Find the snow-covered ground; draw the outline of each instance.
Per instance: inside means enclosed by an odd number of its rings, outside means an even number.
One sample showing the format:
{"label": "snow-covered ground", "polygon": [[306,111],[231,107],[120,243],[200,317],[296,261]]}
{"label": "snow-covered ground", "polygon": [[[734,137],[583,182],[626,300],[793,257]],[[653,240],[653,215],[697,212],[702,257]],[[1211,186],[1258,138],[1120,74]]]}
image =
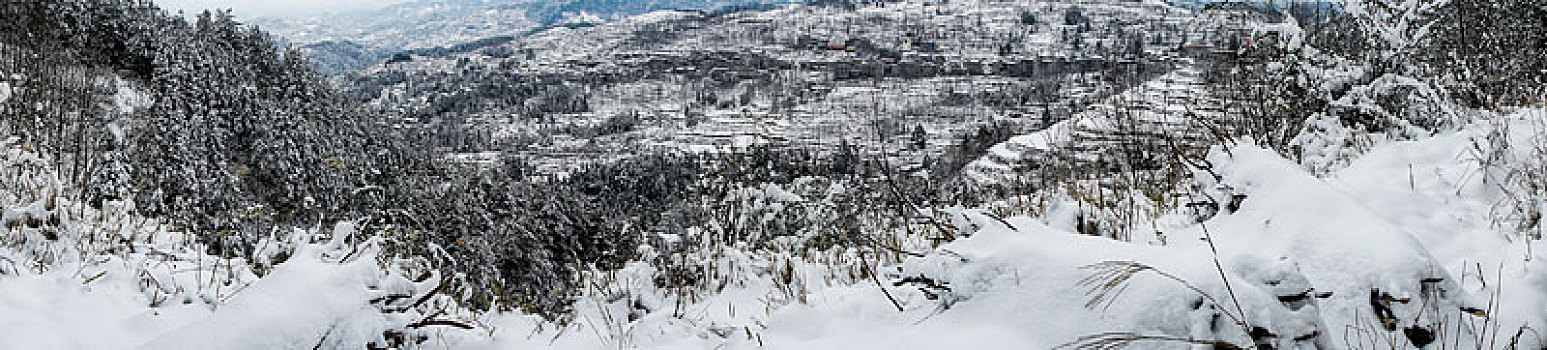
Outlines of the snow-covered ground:
{"label": "snow-covered ground", "polygon": [[[722,290],[685,297],[654,287],[651,265],[637,262],[604,279],[579,300],[573,322],[560,326],[523,314],[450,312],[476,328],[423,327],[428,348],[506,349],[510,348],[809,349],[1048,348],[1080,340],[1134,340],[1137,348],[1187,348],[1186,339],[1251,344],[1249,332],[1285,348],[1400,348],[1410,346],[1407,328],[1432,330],[1442,342],[1502,348],[1520,330],[1519,348],[1543,347],[1540,338],[1524,327],[1547,325],[1547,255],[1528,232],[1517,232],[1498,215],[1512,194],[1504,166],[1539,164],[1543,110],[1525,110],[1418,140],[1382,143],[1324,176],[1315,176],[1302,165],[1254,145],[1218,146],[1207,156],[1212,168],[1196,175],[1197,195],[1233,199],[1213,216],[1179,210],[1148,222],[1165,239],[1134,243],[1076,234],[1075,211],[1054,209],[1041,216],[994,220],[975,210],[956,210],[957,225],[971,235],[880,268],[875,280],[843,269],[853,252],[836,252],[827,258],[755,254],[733,246],[712,257],[728,282]],[[434,315],[387,312],[379,298],[388,294],[424,295],[431,288],[384,269],[370,244],[347,244],[353,229],[347,224],[320,233],[298,232],[274,243],[295,253],[259,279],[245,263],[205,255],[185,235],[128,214],[94,210],[41,195],[61,189],[45,161],[12,142],[5,144],[4,162],[8,186],[48,189],[40,192],[7,191],[3,200],[7,230],[0,260],[0,348],[53,349],[353,348],[383,338],[382,333]],[[1386,314],[1395,331],[1387,331],[1379,314]],[[1484,167],[1478,159],[1503,160]],[[781,200],[799,200],[779,190]],[[28,217],[44,221],[32,228]]]}

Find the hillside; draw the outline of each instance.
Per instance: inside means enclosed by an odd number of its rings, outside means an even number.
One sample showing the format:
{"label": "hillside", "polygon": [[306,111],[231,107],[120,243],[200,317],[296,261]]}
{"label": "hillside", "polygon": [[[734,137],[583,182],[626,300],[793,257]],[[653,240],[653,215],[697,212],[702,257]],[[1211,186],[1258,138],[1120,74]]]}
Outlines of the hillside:
{"label": "hillside", "polygon": [[591,0],[542,1],[525,0],[476,1],[419,0],[395,4],[381,9],[321,14],[309,17],[272,17],[256,18],[253,22],[302,47],[316,64],[326,72],[341,73],[357,70],[402,51],[443,47],[494,37],[518,35],[551,26],[588,25],[658,10],[693,10],[708,11],[779,3],[783,1],[757,0],[663,0],[641,1]]}
{"label": "hillside", "polygon": [[1540,248],[1547,223],[1547,10],[1528,0],[1485,0],[1276,3],[1127,1],[831,0],[790,3],[735,1],[419,1],[337,20],[253,25],[224,11],[178,16],[142,0],[64,0],[0,5],[0,130],[0,349],[754,349],[1120,349],[1532,349],[1547,346],[1537,329],[1547,322],[1547,253]]}
{"label": "hillside", "polygon": [[[976,129],[1010,127],[1009,133],[1031,130],[1056,122],[1106,97],[1193,61],[1182,49],[1184,43],[1207,43],[1245,30],[1245,19],[1233,25],[1202,23],[1185,10],[1158,3],[1090,4],[908,1],[857,7],[835,3],[722,13],[657,12],[591,27],[553,28],[499,42],[454,51],[404,55],[346,78],[350,92],[370,106],[417,121],[465,121],[498,129],[480,145],[447,145],[463,149],[486,150],[506,143],[537,151],[536,160],[549,159],[542,154],[573,154],[579,157],[668,149],[726,149],[762,145],[829,148],[844,142],[862,145],[865,152],[900,152],[898,162],[919,164],[924,153],[939,154]],[[441,86],[463,87],[448,92]]]}

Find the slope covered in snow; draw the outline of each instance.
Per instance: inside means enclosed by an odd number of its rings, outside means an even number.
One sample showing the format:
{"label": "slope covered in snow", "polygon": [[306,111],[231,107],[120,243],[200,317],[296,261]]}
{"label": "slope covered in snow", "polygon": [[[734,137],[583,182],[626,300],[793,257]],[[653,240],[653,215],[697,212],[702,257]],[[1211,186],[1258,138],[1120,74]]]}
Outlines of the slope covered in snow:
{"label": "slope covered in snow", "polygon": [[[1482,124],[1421,140],[1381,145],[1330,176],[1317,177],[1274,152],[1253,146],[1218,147],[1208,156],[1218,180],[1200,170],[1200,186],[1212,196],[1241,197],[1235,210],[1227,208],[1205,221],[1185,212],[1164,216],[1152,223],[1165,235],[1165,244],[1128,243],[1077,234],[1072,212],[1009,218],[1003,224],[971,211],[963,212],[963,232],[978,228],[972,235],[883,270],[881,286],[862,279],[834,284],[822,266],[795,264],[798,278],[808,280],[803,302],[780,306],[778,285],[752,283],[688,302],[683,316],[669,316],[681,301],[654,297],[647,283],[623,283],[627,298],[583,304],[581,322],[557,329],[540,329],[522,318],[496,317],[490,324],[507,324],[488,348],[525,347],[582,348],[853,348],[857,349],[992,348],[1049,348],[1082,340],[1131,339],[1135,348],[1188,348],[1189,341],[1252,344],[1254,339],[1283,348],[1361,349],[1415,346],[1410,333],[1429,330],[1442,341],[1466,348],[1515,344],[1524,349],[1545,345],[1524,327],[1547,323],[1546,254],[1520,233],[1494,227],[1493,209],[1504,194],[1477,173],[1480,165],[1467,159],[1469,143],[1506,124],[1515,130],[1513,149],[1526,149],[1539,139],[1534,129],[1540,110],[1518,113],[1499,125]],[[751,271],[778,271],[780,262],[752,262]],[[638,266],[622,271],[623,276],[648,276]]]}
{"label": "slope covered in snow", "polygon": [[[1451,86],[1458,79],[1492,85],[1491,77],[1439,71],[1402,53],[1425,8],[1413,0],[1351,10],[1380,16],[1323,18],[1231,3],[1186,10],[1155,2],[843,1],[729,13],[662,11],[598,24],[588,12],[564,26],[464,50],[407,55],[355,78],[362,89],[338,94],[297,55],[253,56],[276,50],[259,31],[229,39],[239,26],[223,14],[186,23],[116,0],[93,0],[128,7],[77,18],[64,3],[32,4],[26,26],[0,23],[0,174],[0,349],[596,349],[1271,348],[1276,349],[1545,348],[1547,280],[1541,247],[1547,203],[1547,108],[1524,87],[1499,104],[1466,103],[1484,91]],[[1399,49],[1309,44],[1330,29],[1364,30]],[[93,36],[104,23],[163,30],[114,39]],[[936,135],[1017,118],[1026,123],[944,140]],[[539,165],[513,155],[556,153]],[[819,151],[751,146],[806,143]],[[540,165],[578,169],[548,177]],[[600,0],[571,2],[624,7],[630,3]]]}
{"label": "slope covered in snow", "polygon": [[409,294],[433,304],[428,288],[381,267],[375,244],[347,244],[354,228],[342,224],[334,230],[278,232],[258,245],[264,256],[275,259],[258,261],[214,255],[196,237],[162,221],[136,215],[131,202],[109,201],[99,209],[73,199],[78,190],[60,178],[51,161],[12,138],[0,139],[0,212],[4,223],[0,235],[0,315],[0,349],[248,349],[311,348],[314,343],[330,348],[352,348],[372,342],[384,345],[383,332],[413,323],[425,315],[377,302],[387,295]]}
{"label": "slope covered in snow", "polygon": [[1041,162],[1069,162],[1083,166],[1101,167],[1098,162],[1122,158],[1123,142],[1165,146],[1207,144],[1206,131],[1201,127],[1221,116],[1220,103],[1207,95],[1206,86],[1195,67],[1184,66],[1097,102],[1068,118],[1031,133],[1017,136],[991,147],[984,156],[969,163],[963,170],[965,176],[980,183],[989,184],[1015,181],[1025,164]]}
{"label": "slope covered in snow", "polygon": [[[1069,212],[996,221],[977,211],[959,211],[958,225],[971,235],[881,269],[877,280],[850,275],[807,257],[772,258],[731,249],[715,258],[735,281],[720,291],[688,298],[653,287],[650,264],[632,264],[582,298],[574,322],[560,326],[519,314],[466,315],[479,330],[437,329],[425,345],[431,348],[845,348],[880,349],[951,347],[996,348],[1050,348],[1097,334],[1142,342],[1141,347],[1185,348],[1186,340],[1251,344],[1253,335],[1284,348],[1369,348],[1411,344],[1402,329],[1429,329],[1444,341],[1469,344],[1517,341],[1521,348],[1542,345],[1529,335],[1512,341],[1514,329],[1546,322],[1547,286],[1546,253],[1515,232],[1497,227],[1492,213],[1504,194],[1468,155],[1470,143],[1508,126],[1514,150],[1531,150],[1539,109],[1421,140],[1383,144],[1330,176],[1316,177],[1271,151],[1251,146],[1217,147],[1208,158],[1214,168],[1199,173],[1200,195],[1240,198],[1210,218],[1179,211],[1154,221],[1166,244],[1123,242],[1077,234]],[[10,320],[0,341],[5,347],[106,349],[137,343],[153,349],[330,347],[379,341],[383,331],[418,320],[388,313],[372,302],[392,291],[420,296],[428,287],[395,277],[378,266],[369,244],[352,248],[344,243],[351,227],[339,226],[329,240],[299,245],[294,256],[259,278],[239,268],[231,276],[221,259],[145,245],[137,252],[102,252],[31,268],[23,243],[10,241],[0,307]],[[21,205],[7,204],[7,219],[39,214],[36,204]],[[145,227],[121,232],[160,232],[154,240],[171,245],[179,236]],[[7,159],[27,159],[13,148]],[[1386,331],[1383,318],[1398,332]]]}

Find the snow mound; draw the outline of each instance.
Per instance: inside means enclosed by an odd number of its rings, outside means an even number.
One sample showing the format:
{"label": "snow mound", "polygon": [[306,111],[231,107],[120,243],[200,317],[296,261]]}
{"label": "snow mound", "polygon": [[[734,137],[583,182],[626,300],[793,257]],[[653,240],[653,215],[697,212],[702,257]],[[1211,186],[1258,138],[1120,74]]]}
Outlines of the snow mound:
{"label": "snow mound", "polygon": [[295,258],[279,266],[270,274],[255,283],[207,316],[179,329],[168,332],[146,345],[144,349],[242,349],[337,348],[349,348],[376,341],[389,324],[384,314],[368,302],[379,295],[370,295],[367,285],[376,280],[379,270],[376,260],[370,257],[340,264],[325,261],[321,250],[314,246],[299,249]]}

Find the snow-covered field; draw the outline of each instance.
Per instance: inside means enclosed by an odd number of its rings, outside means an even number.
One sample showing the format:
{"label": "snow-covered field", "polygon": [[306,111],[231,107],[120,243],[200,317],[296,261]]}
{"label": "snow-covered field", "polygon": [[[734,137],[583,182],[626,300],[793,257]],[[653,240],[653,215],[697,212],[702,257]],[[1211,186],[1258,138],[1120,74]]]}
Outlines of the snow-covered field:
{"label": "snow-covered field", "polygon": [[[1248,143],[1215,147],[1195,179],[1199,195],[1234,199],[1211,218],[1181,209],[1148,222],[1162,238],[1130,243],[1076,234],[1075,211],[1066,206],[1039,216],[994,220],[979,211],[955,209],[957,226],[971,235],[881,269],[876,279],[857,277],[819,259],[751,254],[732,247],[713,257],[733,281],[721,290],[685,299],[652,286],[650,264],[634,263],[596,284],[577,305],[574,321],[563,326],[518,313],[393,313],[378,299],[389,294],[426,295],[434,283],[415,283],[379,263],[370,242],[352,244],[350,224],[316,232],[295,232],[273,242],[274,249],[295,249],[292,256],[259,279],[248,264],[206,255],[187,236],[125,213],[95,210],[49,195],[65,192],[44,160],[11,141],[4,147],[6,238],[0,257],[0,349],[202,349],[347,348],[382,339],[384,332],[427,319],[456,317],[475,328],[421,327],[428,348],[487,348],[808,349],[1048,348],[1080,340],[1127,339],[1140,348],[1188,348],[1186,341],[1218,340],[1251,345],[1249,324],[1272,334],[1268,342],[1289,348],[1406,348],[1408,328],[1433,330],[1441,342],[1489,348],[1512,344],[1529,349],[1545,345],[1529,328],[1547,324],[1547,252],[1526,237],[1541,232],[1518,232],[1499,213],[1511,202],[1507,166],[1539,166],[1543,110],[1524,110],[1423,139],[1382,143],[1325,176],[1314,176],[1302,165]],[[1386,314],[1394,332],[1385,330],[1380,314]],[[1502,160],[1480,166],[1481,158]]]}

